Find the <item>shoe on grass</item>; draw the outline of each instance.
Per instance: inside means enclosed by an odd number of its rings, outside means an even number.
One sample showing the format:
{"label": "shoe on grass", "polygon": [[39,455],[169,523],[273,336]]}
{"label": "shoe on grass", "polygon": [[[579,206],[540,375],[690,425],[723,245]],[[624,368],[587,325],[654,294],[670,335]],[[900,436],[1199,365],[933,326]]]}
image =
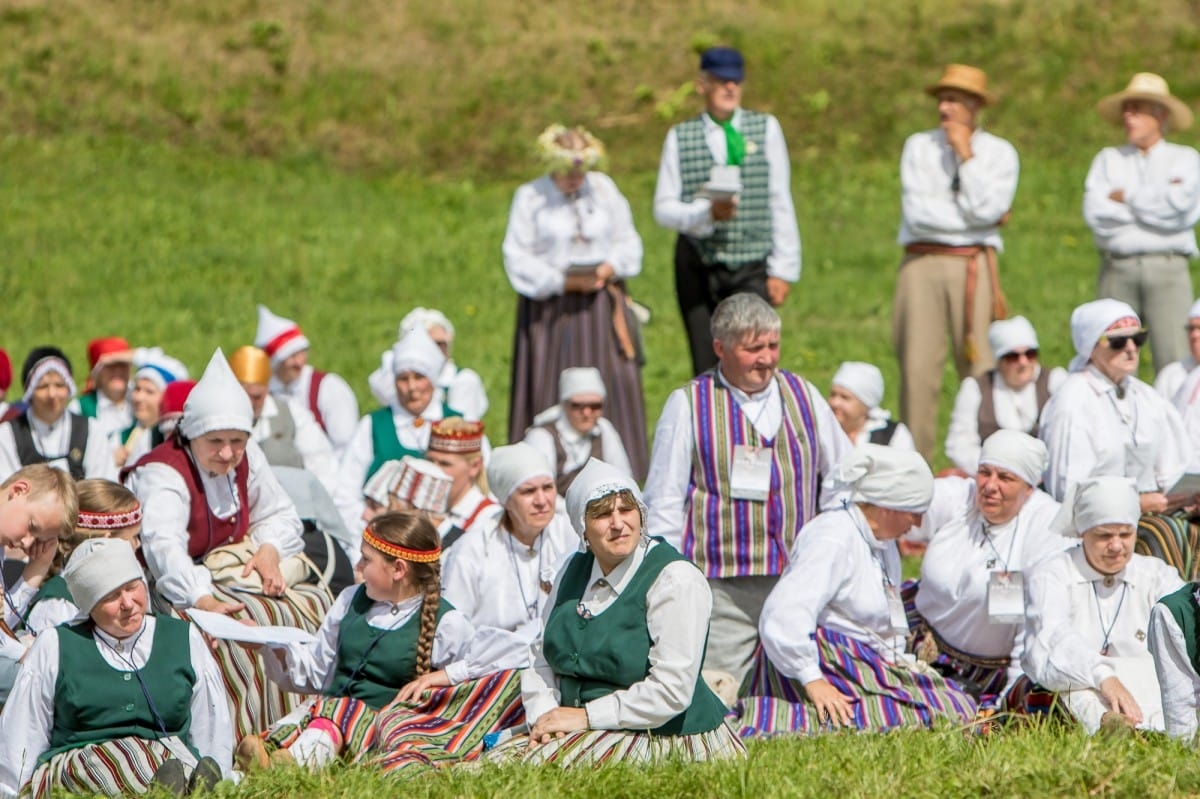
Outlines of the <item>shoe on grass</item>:
{"label": "shoe on grass", "polygon": [[235,762],[241,771],[248,773],[269,768],[271,764],[263,739],[259,736],[251,734],[246,736],[241,740],[236,748],[234,755]]}
{"label": "shoe on grass", "polygon": [[269,758],[271,766],[277,768],[293,768],[298,766],[296,759],[287,748],[278,748],[270,753]]}
{"label": "shoe on grass", "polygon": [[167,758],[156,770],[151,781],[151,786],[156,786],[166,790],[173,795],[182,797],[187,793],[189,785],[188,778],[184,764],[180,760],[173,758]]}
{"label": "shoe on grass", "polygon": [[212,790],[222,779],[221,768],[213,758],[206,756],[200,759],[189,778],[187,792],[190,795],[200,791],[207,792]]}

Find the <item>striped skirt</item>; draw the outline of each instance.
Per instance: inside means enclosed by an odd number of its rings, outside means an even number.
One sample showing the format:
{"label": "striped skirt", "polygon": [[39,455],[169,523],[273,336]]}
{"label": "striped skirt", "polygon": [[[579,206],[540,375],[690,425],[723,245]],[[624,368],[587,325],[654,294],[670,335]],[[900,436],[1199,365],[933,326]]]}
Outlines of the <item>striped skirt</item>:
{"label": "striped skirt", "polygon": [[465,761],[475,760],[483,750],[484,736],[524,723],[524,710],[521,702],[519,670],[506,670],[475,680],[431,691],[415,702],[393,702],[378,713],[371,763],[389,774],[406,776]]}
{"label": "striped skirt", "polygon": [[1143,514],[1138,523],[1135,552],[1159,558],[1176,568],[1183,580],[1194,581],[1200,573],[1200,559],[1196,556],[1200,547],[1200,526],[1189,521],[1185,514],[1180,512],[1175,514]]}
{"label": "striped skirt", "polygon": [[342,743],[342,754],[353,763],[359,761],[375,743],[377,712],[363,701],[352,697],[322,697],[312,701],[303,714],[294,713],[274,725],[262,734],[268,749],[288,748],[315,719],[329,720],[339,731]]}
{"label": "striped skirt", "polygon": [[[868,644],[819,626],[815,634],[821,671],[830,684],[852,700],[852,725],[859,730],[881,731],[904,727],[930,727],[940,718],[955,724],[971,722],[976,717],[977,703],[953,682],[932,671],[925,673],[887,661]],[[742,737],[787,733],[815,734],[832,728],[821,723],[801,684],[782,675],[770,663],[760,649],[748,685],[748,695],[735,706],[736,726]]]}
{"label": "striped skirt", "polygon": [[[636,362],[625,358],[613,329],[614,302],[607,290],[590,294],[569,293],[542,300],[519,297],[512,367],[508,441],[514,442],[522,440],[535,415],[559,402],[558,381],[561,371],[570,367],[592,366],[600,371],[607,390],[604,415],[615,427],[627,452],[634,478],[639,482],[645,481],[648,465],[648,445],[645,408],[640,370]],[[631,325],[631,311],[623,309]]]}
{"label": "striped skirt", "polygon": [[710,732],[691,735],[653,735],[647,732],[616,730],[587,730],[571,733],[530,749],[528,735],[515,736],[488,754],[488,760],[497,763],[522,762],[532,764],[552,763],[564,768],[597,768],[608,763],[624,762],[646,764],[676,761],[693,762],[723,760],[746,756],[746,751],[743,743],[726,721]]}
{"label": "striped skirt", "polygon": [[[219,641],[214,652],[222,673],[230,702],[230,714],[234,724],[234,741],[270,728],[276,722],[302,705],[309,697],[284,691],[266,677],[261,655],[234,642]],[[214,592],[222,601],[244,603],[246,609],[234,618],[249,618],[260,625],[294,626],[315,633],[332,603],[332,598],[326,586],[306,583],[289,589],[284,597],[272,597],[234,591],[222,586],[214,586]]]}
{"label": "striped skirt", "polygon": [[195,758],[178,738],[163,741],[129,737],[124,737],[89,745],[59,753],[34,771],[28,787],[33,799],[42,799],[51,795],[52,791],[62,790],[73,794],[119,796],[123,794],[141,794],[146,792],[158,767],[170,757],[177,757],[190,767],[195,766]]}

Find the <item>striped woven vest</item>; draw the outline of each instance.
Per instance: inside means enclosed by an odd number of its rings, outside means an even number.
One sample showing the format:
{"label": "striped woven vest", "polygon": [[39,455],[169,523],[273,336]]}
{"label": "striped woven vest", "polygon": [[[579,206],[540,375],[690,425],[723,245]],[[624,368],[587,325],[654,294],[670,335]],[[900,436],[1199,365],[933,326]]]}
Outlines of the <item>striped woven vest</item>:
{"label": "striped woven vest", "polygon": [[[693,426],[693,461],[683,539],[683,554],[694,561],[709,578],[779,575],[787,563],[788,552],[799,528],[816,513],[819,488],[817,425],[806,386],[800,377],[780,369],[775,376],[783,406],[781,427],[774,441],[763,439],[712,370],[694,379],[688,388]],[[769,499],[762,502],[729,498],[728,491],[734,446],[741,444],[773,448]]]}
{"label": "striped woven vest", "polygon": [[[705,264],[721,263],[733,271],[748,263],[765,259],[772,249],[772,226],[769,202],[769,170],[765,147],[766,114],[742,110],[739,128],[748,146],[741,170],[742,191],[734,219],[715,223],[713,235],[703,239],[689,238]],[[715,163],[705,137],[703,116],[680,123],[675,129],[678,142],[683,202],[690,202],[709,177],[711,168]]]}

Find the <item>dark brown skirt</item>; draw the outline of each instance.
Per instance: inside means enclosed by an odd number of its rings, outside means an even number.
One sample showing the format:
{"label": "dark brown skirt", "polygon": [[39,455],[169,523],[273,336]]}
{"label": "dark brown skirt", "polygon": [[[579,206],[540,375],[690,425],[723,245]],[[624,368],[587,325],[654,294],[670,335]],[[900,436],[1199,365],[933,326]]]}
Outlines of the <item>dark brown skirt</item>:
{"label": "dark brown skirt", "polygon": [[[645,481],[648,464],[646,418],[640,371],[636,361],[625,357],[613,328],[613,302],[607,291],[590,294],[568,293],[541,301],[519,296],[511,381],[509,442],[522,440],[535,415],[558,402],[558,379],[562,369],[591,365],[599,370],[608,389],[604,416],[612,423],[622,439],[636,480]],[[622,309],[631,327],[633,323],[629,309]]]}

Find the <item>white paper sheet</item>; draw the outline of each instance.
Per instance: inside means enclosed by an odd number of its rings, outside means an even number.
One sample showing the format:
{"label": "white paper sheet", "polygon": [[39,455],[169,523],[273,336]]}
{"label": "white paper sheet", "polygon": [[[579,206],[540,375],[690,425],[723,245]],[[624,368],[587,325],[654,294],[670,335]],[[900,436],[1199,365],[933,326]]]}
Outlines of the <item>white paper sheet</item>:
{"label": "white paper sheet", "polygon": [[279,646],[294,643],[308,644],[317,640],[315,635],[299,628],[286,626],[248,626],[223,614],[191,608],[186,611],[186,615],[204,632],[217,639],[228,640],[272,646]]}

